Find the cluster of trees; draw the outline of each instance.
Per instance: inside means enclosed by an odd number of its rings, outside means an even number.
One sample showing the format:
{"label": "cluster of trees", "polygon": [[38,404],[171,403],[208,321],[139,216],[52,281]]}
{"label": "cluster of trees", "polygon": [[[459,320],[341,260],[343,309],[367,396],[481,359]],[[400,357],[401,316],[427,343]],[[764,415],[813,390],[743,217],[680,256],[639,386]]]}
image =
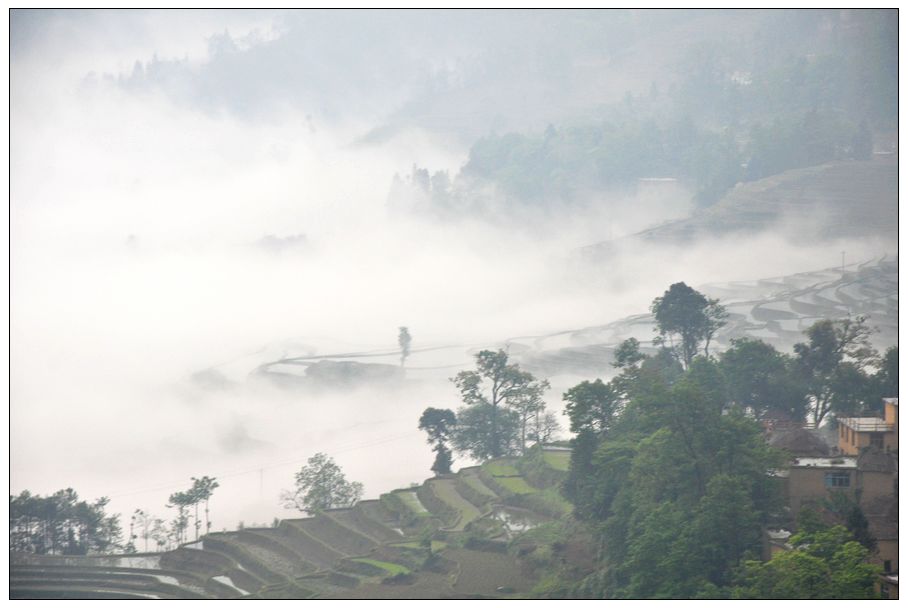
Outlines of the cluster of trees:
{"label": "cluster of trees", "polygon": [[205,526],[206,533],[210,532],[211,524],[209,518],[209,501],[214,491],[219,485],[215,479],[205,476],[199,479],[192,477],[192,486],[188,490],[171,494],[166,507],[178,509],[173,523],[174,531],[177,537],[177,542],[185,542],[186,532],[189,526],[190,508],[194,508],[192,512],[195,536],[198,541],[201,524],[199,513],[199,505],[204,502]]}
{"label": "cluster of trees", "polygon": [[47,496],[34,495],[25,490],[17,496],[10,496],[9,507],[10,536],[9,546],[11,551],[45,554],[84,555],[90,553],[104,553],[120,546],[121,534],[119,516],[105,513],[109,500],[103,497],[91,502],[80,500],[74,489],[68,488]]}
{"label": "cluster of trees", "polygon": [[323,453],[316,453],[295,475],[295,488],[291,491],[284,490],[281,494],[281,501],[285,508],[299,510],[313,515],[324,510],[352,506],[360,499],[363,493],[363,485],[358,482],[348,482],[340,467],[332,458]]}
{"label": "cluster of trees", "polygon": [[666,82],[653,82],[648,92],[628,93],[622,101],[608,104],[581,118],[535,132],[493,133],[476,141],[462,170],[452,179],[445,173],[415,167],[406,183],[398,177],[392,188],[391,200],[416,199],[428,209],[476,213],[493,203],[483,192],[492,184],[512,207],[546,206],[581,200],[587,192],[631,187],[641,177],[670,176],[689,184],[699,205],[710,206],[738,182],[757,180],[783,171],[843,159],[869,159],[873,152],[873,130],[895,130],[897,123],[897,19],[885,11],[870,11],[844,16],[832,13],[803,11],[760,15],[760,23],[746,39],[692,45],[674,61],[672,78]]}
{"label": "cluster of trees", "polygon": [[[785,457],[764,442],[760,417],[783,417],[803,421],[808,410],[820,422],[826,414],[849,415],[871,409],[871,401],[897,388],[897,349],[891,349],[881,361],[874,358],[863,318],[818,322],[807,331],[807,338],[790,357],[757,340],[740,339],[717,358],[705,354],[709,338],[722,321],[721,305],[682,285],[674,285],[652,304],[660,335],[669,338],[655,354],[643,355],[636,340],[626,340],[616,351],[614,366],[620,371],[612,381],[584,381],[563,394],[573,438],[570,470],[562,490],[575,506],[575,516],[590,523],[602,542],[602,568],[575,586],[574,595],[615,598],[760,597],[767,585],[779,588],[765,597],[865,597],[873,569],[864,564],[867,553],[856,548],[852,532],[864,537],[856,525],[845,539],[836,531],[836,544],[821,550],[811,541],[815,529],[803,528],[796,553],[769,564],[759,565],[761,528],[781,513],[781,487],[767,472],[782,465]],[[815,572],[842,572],[842,586],[834,590],[791,592],[775,574],[788,573],[786,560],[800,560]]]}
{"label": "cluster of trees", "polygon": [[775,554],[769,561],[745,560],[736,573],[735,583],[724,596],[735,599],[877,599],[873,585],[881,569],[867,561],[871,550],[859,541],[845,526],[824,524],[813,511],[805,511],[799,519],[799,532],[790,539],[793,550]]}
{"label": "cluster of trees", "polygon": [[429,441],[437,455],[432,470],[438,474],[450,473],[453,451],[481,460],[524,454],[531,444],[548,442],[560,427],[556,416],[546,409],[543,394],[550,387],[547,380],[538,380],[530,373],[520,369],[518,364],[509,362],[507,351],[483,350],[476,354],[476,369],[463,371],[451,379],[460,392],[464,406],[455,413],[447,409],[426,408],[420,419],[419,428],[427,432]]}

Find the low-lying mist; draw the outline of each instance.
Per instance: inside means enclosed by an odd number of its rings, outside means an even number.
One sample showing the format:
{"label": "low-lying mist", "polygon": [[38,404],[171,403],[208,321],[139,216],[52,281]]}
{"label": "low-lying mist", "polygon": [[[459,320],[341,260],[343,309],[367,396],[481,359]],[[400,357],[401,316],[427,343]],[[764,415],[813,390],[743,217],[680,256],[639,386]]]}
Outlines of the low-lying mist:
{"label": "low-lying mist", "polygon": [[[153,92],[136,94],[84,77],[98,51],[92,47],[83,64],[50,65],[42,77],[34,54],[12,65],[11,202],[11,319],[10,490],[46,493],[72,486],[85,498],[112,496],[112,510],[127,514],[138,507],[164,517],[168,494],[189,487],[191,476],[216,476],[221,484],[211,503],[215,530],[292,515],[279,506],[279,490],[291,488],[294,472],[319,450],[334,457],[350,479],[364,482],[366,498],[429,477],[432,454],[416,424],[425,407],[458,408],[458,392],[447,379],[472,364],[470,353],[511,339],[591,326],[641,312],[674,281],[695,285],[782,275],[839,265],[843,249],[851,261],[896,253],[893,242],[799,242],[781,234],[707,240],[684,246],[626,240],[607,259],[585,259],[581,247],[627,234],[690,212],[688,191],[669,199],[600,192],[586,206],[527,225],[526,217],[440,221],[388,213],[387,198],[392,177],[416,164],[456,172],[468,155],[463,145],[418,129],[403,130],[381,144],[354,144],[372,125],[352,119],[325,126],[290,108],[266,124],[182,107]],[[398,326],[409,326],[414,342],[407,382],[398,385],[320,392],[281,389],[250,373],[289,343],[307,345],[315,355],[395,350]],[[203,389],[191,381],[193,374],[211,368],[231,371],[227,387]],[[547,404],[559,413],[567,380],[553,379]],[[458,347],[440,358],[419,351],[436,346]],[[269,238],[287,247],[266,247]]]}

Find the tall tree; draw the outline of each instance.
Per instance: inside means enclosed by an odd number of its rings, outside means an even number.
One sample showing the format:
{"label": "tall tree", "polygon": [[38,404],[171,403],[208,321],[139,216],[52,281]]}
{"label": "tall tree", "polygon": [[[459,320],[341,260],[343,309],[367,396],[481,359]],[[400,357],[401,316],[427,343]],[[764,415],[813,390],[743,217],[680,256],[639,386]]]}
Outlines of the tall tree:
{"label": "tall tree", "polygon": [[[679,359],[687,368],[698,352],[702,342],[706,344],[705,353],[707,357],[709,344],[717,331],[726,323],[727,313],[717,300],[712,300],[682,282],[673,284],[661,297],[655,298],[651,306],[657,325],[656,329],[663,339],[667,336],[673,349],[679,355]],[[679,343],[675,343],[676,335]]]}
{"label": "tall tree", "polygon": [[853,538],[843,526],[821,526],[814,530],[802,531],[789,539],[795,550],[777,553],[768,562],[746,561],[738,574],[737,583],[731,590],[735,599],[874,599],[874,585],[882,568],[869,563],[869,551]]}
{"label": "tall tree", "polygon": [[399,327],[398,343],[400,348],[401,358],[401,367],[403,367],[407,358],[410,353],[412,338],[407,327],[401,326],[403,327]]}
{"label": "tall tree", "polygon": [[206,533],[210,533],[211,525],[209,515],[209,502],[214,490],[218,488],[219,484],[216,479],[204,475],[201,479],[192,478],[193,485],[191,491],[197,501],[204,501],[205,505],[204,514],[205,512],[205,527]]}
{"label": "tall tree", "polygon": [[584,381],[564,393],[565,411],[570,421],[570,430],[574,433],[589,431],[598,436],[604,436],[611,427],[614,419],[618,413],[622,403],[621,394],[613,383],[603,383],[600,378],[592,382]]}
{"label": "tall tree", "polygon": [[171,494],[166,505],[167,508],[177,508],[177,514],[172,523],[172,532],[177,545],[185,541],[185,532],[189,524],[187,510],[194,502],[194,497],[188,492],[176,492]]}
{"label": "tall tree", "polygon": [[720,355],[720,367],[727,383],[728,395],[731,402],[747,409],[760,419],[767,417],[774,418],[779,417],[799,421],[805,419],[807,404],[807,388],[801,377],[797,374],[791,358],[779,352],[772,346],[759,340],[741,338],[732,340],[731,347]]}
{"label": "tall tree", "polygon": [[427,442],[433,445],[433,451],[437,454],[431,470],[437,474],[446,474],[451,472],[452,457],[451,450],[447,447],[447,443],[455,429],[457,422],[454,412],[448,409],[439,409],[430,407],[423,411],[419,421],[419,429],[425,431],[428,436]]}
{"label": "tall tree", "polygon": [[871,330],[863,316],[835,320],[822,320],[815,323],[805,331],[808,341],[794,345],[799,371],[807,384],[814,424],[819,426],[829,413],[838,410],[848,416],[863,406],[855,402],[854,393],[865,394],[867,380],[866,369],[878,364],[878,355],[870,343]]}
{"label": "tall tree", "polygon": [[292,491],[282,491],[281,499],[285,508],[298,510],[313,514],[329,509],[343,507],[352,507],[363,494],[363,485],[358,482],[348,482],[339,466],[329,457],[323,453],[316,453],[295,475],[296,488]]}
{"label": "tall tree", "polygon": [[[534,410],[540,406],[542,393],[550,386],[546,380],[539,381],[530,373],[520,370],[519,365],[508,363],[508,354],[503,350],[494,351],[482,350],[476,356],[476,371],[462,371],[451,379],[460,391],[462,399],[467,407],[458,412],[459,428],[455,443],[465,447],[458,448],[472,454],[474,458],[496,458],[511,453],[511,449],[524,450],[525,444],[528,416],[523,416],[521,412]],[[516,438],[509,434],[512,430],[511,418],[516,418],[516,428],[519,434]],[[484,431],[466,424],[473,423],[488,424],[488,429]],[[469,435],[469,441],[465,440],[464,431]]]}

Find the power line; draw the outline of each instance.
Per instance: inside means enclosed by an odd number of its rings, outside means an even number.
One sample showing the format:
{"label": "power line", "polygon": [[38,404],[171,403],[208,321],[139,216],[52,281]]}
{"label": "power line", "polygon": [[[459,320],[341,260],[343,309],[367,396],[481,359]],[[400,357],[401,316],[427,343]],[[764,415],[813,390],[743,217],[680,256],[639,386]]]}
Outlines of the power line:
{"label": "power line", "polygon": [[[304,458],[295,458],[242,470],[216,474],[211,476],[221,479],[235,477],[258,472],[261,476],[265,470],[308,461],[309,456]],[[357,444],[332,450],[332,454],[343,453],[380,445],[407,438],[422,433],[418,431],[411,431],[406,433]],[[185,486],[186,481],[178,481],[147,488],[135,490],[109,496],[109,498],[119,498]]]}

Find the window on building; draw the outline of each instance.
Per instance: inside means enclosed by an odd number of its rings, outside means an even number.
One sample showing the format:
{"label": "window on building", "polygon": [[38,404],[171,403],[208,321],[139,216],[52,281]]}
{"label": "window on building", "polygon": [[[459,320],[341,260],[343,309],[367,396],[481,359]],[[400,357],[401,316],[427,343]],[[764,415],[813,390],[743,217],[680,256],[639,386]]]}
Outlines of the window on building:
{"label": "window on building", "polygon": [[882,449],[883,447],[883,433],[871,433],[870,438],[870,445],[875,448]]}
{"label": "window on building", "polygon": [[891,560],[884,560],[884,572],[888,573],[892,571],[891,564]]}
{"label": "window on building", "polygon": [[847,472],[836,471],[834,472],[825,473],[825,486],[831,488],[837,488],[850,487],[850,474]]}

